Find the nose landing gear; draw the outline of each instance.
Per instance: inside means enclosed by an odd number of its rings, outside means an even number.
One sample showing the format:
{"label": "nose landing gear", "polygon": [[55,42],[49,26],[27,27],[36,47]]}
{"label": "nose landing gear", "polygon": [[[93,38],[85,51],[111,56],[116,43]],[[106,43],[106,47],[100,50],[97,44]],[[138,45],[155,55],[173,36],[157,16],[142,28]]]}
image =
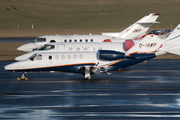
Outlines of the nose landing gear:
{"label": "nose landing gear", "polygon": [[28,80],[28,77],[27,79],[25,74],[28,74],[25,72],[23,72],[20,78],[17,78],[17,80]]}
{"label": "nose landing gear", "polygon": [[86,80],[91,80],[92,78],[92,76],[90,72],[91,67],[87,66],[85,66],[85,71],[84,76]]}

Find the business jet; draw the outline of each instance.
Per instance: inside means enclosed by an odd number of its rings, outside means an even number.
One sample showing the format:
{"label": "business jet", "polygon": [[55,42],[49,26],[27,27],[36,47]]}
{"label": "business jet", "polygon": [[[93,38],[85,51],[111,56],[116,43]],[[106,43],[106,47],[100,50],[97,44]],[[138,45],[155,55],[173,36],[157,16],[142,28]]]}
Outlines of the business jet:
{"label": "business jet", "polygon": [[142,38],[153,24],[156,23],[160,23],[155,21],[159,16],[161,14],[157,13],[150,13],[127,28],[121,32],[113,33],[102,33],[102,35],[91,35],[93,34],[85,35],[52,35],[40,36],[33,41],[32,43],[28,43],[21,46],[17,48],[17,50],[25,52],[30,52],[41,47],[42,46],[47,43],[58,42],[108,42],[112,40],[113,39],[117,41],[118,42],[124,42],[125,39],[129,39]]}
{"label": "business jet", "polygon": [[[91,79],[93,74],[97,74],[108,73],[112,71],[120,69],[137,64],[144,61],[154,58],[157,56],[165,54],[172,51],[176,54],[180,54],[179,52],[180,48],[180,42],[177,42],[179,38],[180,34],[179,27],[180,29],[180,23],[168,37],[161,37],[161,34],[151,34],[146,36],[137,44],[132,47],[127,51],[126,52],[111,50],[100,50],[93,52],[50,52],[42,53],[40,52],[33,55],[28,59],[23,61],[16,62],[5,66],[4,69],[9,71],[20,72],[24,72],[18,80],[27,80],[25,73],[25,72],[44,71],[57,71],[68,72],[79,73],[83,74],[85,79]],[[166,44],[164,48],[164,43]]]}
{"label": "business jet", "polygon": [[26,60],[27,59],[32,55],[39,52],[43,53],[44,52],[80,52],[95,51],[102,50],[106,49],[111,50],[124,51],[122,52],[126,51],[136,43],[134,42],[138,42],[139,41],[127,40],[124,42],[126,43],[122,42],[111,42],[109,43],[105,42],[99,43],[101,42],[85,43],[61,43],[63,42],[57,43],[49,43],[44,45],[38,49],[28,53],[23,54],[15,58],[16,61]]}
{"label": "business jet", "polygon": [[[31,52],[21,55],[15,58],[16,61],[26,60],[27,59],[34,54],[39,52],[43,53],[41,52],[83,52],[90,51],[107,50],[113,50],[118,51],[125,52],[127,51],[141,40],[142,39],[137,40],[133,40],[129,39],[127,40],[124,41],[126,42],[100,42],[84,43],[86,42],[80,43],[64,43],[60,42],[54,43],[48,43],[44,45],[37,50],[35,50]],[[161,34],[161,38],[162,36],[162,34],[166,37],[170,31],[171,30],[154,30],[149,33],[150,34]]]}

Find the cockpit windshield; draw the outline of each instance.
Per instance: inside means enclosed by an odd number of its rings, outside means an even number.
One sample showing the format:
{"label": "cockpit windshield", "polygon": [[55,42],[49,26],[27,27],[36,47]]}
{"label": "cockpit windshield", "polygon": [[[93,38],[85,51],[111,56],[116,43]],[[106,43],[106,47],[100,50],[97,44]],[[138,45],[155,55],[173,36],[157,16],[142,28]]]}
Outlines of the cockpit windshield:
{"label": "cockpit windshield", "polygon": [[54,45],[50,45],[46,44],[44,45],[37,50],[47,50],[54,49],[56,47]]}
{"label": "cockpit windshield", "polygon": [[40,42],[46,42],[46,38],[36,38],[33,42],[33,43]]}
{"label": "cockpit windshield", "polygon": [[38,54],[34,54],[30,57],[28,58],[32,61],[34,61],[34,59],[37,55]]}

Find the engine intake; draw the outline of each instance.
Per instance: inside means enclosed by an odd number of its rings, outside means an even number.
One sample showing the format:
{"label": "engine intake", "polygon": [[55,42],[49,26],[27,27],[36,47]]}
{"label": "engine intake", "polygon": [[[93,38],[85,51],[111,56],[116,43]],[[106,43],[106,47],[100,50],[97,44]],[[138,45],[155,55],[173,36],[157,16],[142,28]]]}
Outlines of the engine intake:
{"label": "engine intake", "polygon": [[120,52],[111,50],[98,50],[97,56],[99,60],[111,60],[109,61],[113,60],[117,60],[120,59],[125,58],[125,53]]}

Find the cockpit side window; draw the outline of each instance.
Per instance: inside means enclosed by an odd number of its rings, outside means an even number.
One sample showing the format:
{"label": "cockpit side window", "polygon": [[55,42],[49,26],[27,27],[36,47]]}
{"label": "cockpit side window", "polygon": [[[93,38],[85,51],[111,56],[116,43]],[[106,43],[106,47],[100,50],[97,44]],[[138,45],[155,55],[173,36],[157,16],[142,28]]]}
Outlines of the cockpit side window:
{"label": "cockpit side window", "polygon": [[33,43],[40,42],[46,42],[46,38],[36,38],[33,42]]}
{"label": "cockpit side window", "polygon": [[37,54],[36,60],[42,60],[42,55],[40,53],[38,56]]}
{"label": "cockpit side window", "polygon": [[56,48],[55,47],[55,45],[50,45],[46,44],[44,45],[40,48],[37,50],[48,50]]}
{"label": "cockpit side window", "polygon": [[34,59],[37,55],[38,54],[34,54],[30,57],[28,58],[32,61],[34,61]]}

